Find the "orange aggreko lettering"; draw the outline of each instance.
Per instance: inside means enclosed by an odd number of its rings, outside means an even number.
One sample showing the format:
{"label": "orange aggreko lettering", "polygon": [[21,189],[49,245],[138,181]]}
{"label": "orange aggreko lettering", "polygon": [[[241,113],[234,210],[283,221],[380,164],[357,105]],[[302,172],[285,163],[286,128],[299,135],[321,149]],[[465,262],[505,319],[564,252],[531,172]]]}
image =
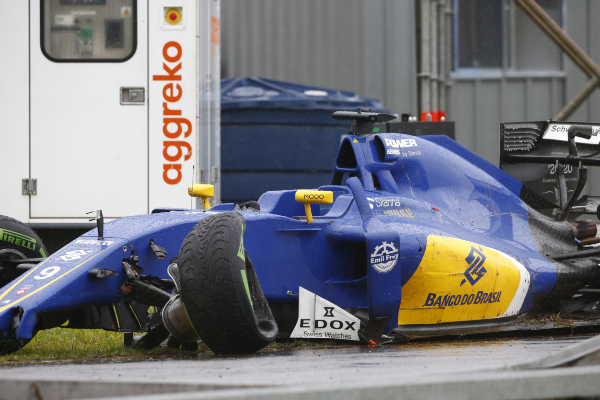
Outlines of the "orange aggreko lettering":
{"label": "orange aggreko lettering", "polygon": [[[182,178],[181,165],[179,164],[164,164],[163,167],[163,179],[167,184],[174,185],[180,182]],[[168,173],[171,169],[175,170],[177,174],[177,176],[175,179],[171,179],[168,175]]]}
{"label": "orange aggreko lettering", "polygon": [[[189,120],[185,118],[163,118],[163,132],[166,137],[170,139],[175,139],[179,137],[183,131],[182,124],[186,125],[187,129],[183,137],[189,137],[192,130],[192,126]],[[177,128],[176,132],[172,133],[168,131],[168,125],[172,123],[176,124]]]}
{"label": "orange aggreko lettering", "polygon": [[182,114],[181,110],[171,110],[168,108],[168,104],[167,102],[163,102],[163,115],[167,116],[167,115],[171,116],[175,115],[178,116]]}
{"label": "orange aggreko lettering", "polygon": [[[171,162],[163,164],[163,179],[167,184],[172,185],[178,184],[182,179],[182,163],[174,164],[183,157],[183,161],[188,161],[192,156],[192,145],[188,142],[179,138],[183,132],[185,138],[189,137],[192,132],[192,125],[188,119],[181,117],[183,111],[176,106],[183,96],[183,90],[182,86],[176,83],[166,83],[162,91],[164,101],[163,104],[163,133],[167,139],[181,139],[176,141],[163,141],[163,157],[165,161]],[[161,75],[153,75],[153,81],[181,81],[182,77],[181,72],[182,68],[182,64],[181,60],[183,52],[181,44],[171,40],[164,45],[162,54],[164,59],[163,66],[165,74]],[[169,149],[174,147],[176,150],[176,155],[169,155]],[[168,127],[173,124],[176,126],[175,132],[169,131]],[[173,179],[173,173],[169,174],[172,169],[177,174]],[[178,63],[172,66],[167,65],[167,63]]]}
{"label": "orange aggreko lettering", "polygon": [[[185,154],[184,159],[186,161],[190,159],[192,154],[192,147],[188,142],[184,141],[163,141],[164,148],[163,149],[163,154],[164,158],[168,161],[175,162],[179,160],[183,154],[182,146],[184,147],[189,151]],[[175,147],[177,150],[177,154],[174,156],[169,155],[167,150],[171,147]]]}
{"label": "orange aggreko lettering", "polygon": [[166,64],[163,63],[163,68],[167,73],[167,75],[153,75],[153,80],[180,81],[181,81],[181,75],[175,75],[181,68],[182,67],[182,63],[177,64],[173,69],[169,68]]}
{"label": "orange aggreko lettering", "polygon": [[[171,42],[166,43],[164,47],[163,48],[163,56],[166,61],[171,63],[176,62],[180,60],[182,55],[182,48],[180,44],[174,41],[169,41]],[[177,51],[177,55],[173,57],[169,56],[168,52],[169,48],[175,48]]]}
{"label": "orange aggreko lettering", "polygon": [[[183,94],[181,86],[179,84],[175,84],[174,88],[173,83],[169,83],[164,86],[163,91],[163,96],[166,101],[171,102],[175,102],[179,101]],[[175,87],[177,89],[178,93],[177,95],[173,95]],[[163,106],[164,108],[164,103]]]}

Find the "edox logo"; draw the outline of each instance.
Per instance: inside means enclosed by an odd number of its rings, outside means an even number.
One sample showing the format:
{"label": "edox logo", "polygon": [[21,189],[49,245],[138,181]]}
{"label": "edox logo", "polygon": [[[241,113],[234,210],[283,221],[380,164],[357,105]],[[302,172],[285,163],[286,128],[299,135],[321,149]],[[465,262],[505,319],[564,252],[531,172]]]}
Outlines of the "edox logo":
{"label": "edox logo", "polygon": [[484,262],[485,264],[486,257],[480,247],[479,250],[472,246],[469,254],[465,261],[469,264],[469,268],[464,272],[466,279],[463,279],[460,285],[461,286],[468,280],[472,286],[480,280],[487,271],[483,266]]}

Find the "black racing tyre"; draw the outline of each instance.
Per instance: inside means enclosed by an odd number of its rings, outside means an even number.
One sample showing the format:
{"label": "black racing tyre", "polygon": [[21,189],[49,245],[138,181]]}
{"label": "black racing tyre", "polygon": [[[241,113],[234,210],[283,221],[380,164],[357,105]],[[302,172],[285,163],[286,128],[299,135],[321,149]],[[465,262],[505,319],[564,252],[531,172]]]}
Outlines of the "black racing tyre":
{"label": "black racing tyre", "polygon": [[0,287],[5,285],[17,277],[20,274],[13,268],[2,266],[2,261],[6,259],[43,258],[47,257],[48,253],[40,238],[31,228],[17,220],[6,216],[0,215]]}
{"label": "black racing tyre", "polygon": [[275,339],[279,332],[251,262],[246,253],[243,243],[243,235],[245,228],[245,221],[242,215],[236,212],[227,212],[208,217],[200,221],[191,231],[182,244],[178,259],[181,288],[181,298],[191,324],[202,341],[216,354],[246,354],[258,351]]}

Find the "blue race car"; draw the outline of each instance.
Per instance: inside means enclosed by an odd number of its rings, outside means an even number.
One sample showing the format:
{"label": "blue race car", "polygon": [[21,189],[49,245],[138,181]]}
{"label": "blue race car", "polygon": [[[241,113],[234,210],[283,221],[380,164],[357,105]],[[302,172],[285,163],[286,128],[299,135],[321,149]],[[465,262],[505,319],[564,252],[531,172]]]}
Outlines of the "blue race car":
{"label": "blue race car", "polygon": [[[550,122],[500,124],[501,165],[505,172],[445,136],[414,137],[400,133],[373,133],[374,124],[389,121],[393,115],[357,111],[334,112],[333,118],[354,121],[336,156],[330,185],[311,190],[266,192],[256,203],[209,205],[212,185],[191,185],[190,195],[202,197],[205,210],[158,209],[149,214],[118,219],[104,225],[100,211],[97,227],[46,258],[41,241],[25,226],[9,218],[0,219],[0,340],[2,353],[17,351],[40,330],[59,326],[149,333],[136,345],[151,347],[167,339],[193,347],[199,338],[217,354],[255,353],[277,337],[328,338],[380,343],[393,336],[501,325],[535,309],[555,309],[561,299],[569,299],[582,288],[597,288],[600,283],[600,249],[593,246],[599,242],[593,221],[573,221],[573,215],[597,214],[600,198],[581,195],[589,165],[600,165],[597,130],[589,124],[565,124]],[[549,164],[556,167],[556,200],[536,191],[529,184],[547,173]],[[578,179],[570,190],[562,167],[573,166]]]}

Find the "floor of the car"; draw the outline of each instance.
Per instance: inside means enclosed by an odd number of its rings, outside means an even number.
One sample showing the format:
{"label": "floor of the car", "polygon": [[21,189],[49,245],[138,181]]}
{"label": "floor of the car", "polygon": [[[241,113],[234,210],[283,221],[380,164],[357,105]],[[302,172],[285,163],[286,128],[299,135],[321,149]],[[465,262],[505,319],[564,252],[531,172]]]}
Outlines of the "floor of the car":
{"label": "floor of the car", "polygon": [[398,335],[397,341],[414,342],[420,342],[464,340],[550,336],[570,334],[585,334],[600,333],[600,315],[588,313],[575,312],[573,313],[562,313],[554,314],[550,313],[528,314],[520,317],[502,321],[494,320],[458,324],[410,325],[401,326],[392,332]]}

